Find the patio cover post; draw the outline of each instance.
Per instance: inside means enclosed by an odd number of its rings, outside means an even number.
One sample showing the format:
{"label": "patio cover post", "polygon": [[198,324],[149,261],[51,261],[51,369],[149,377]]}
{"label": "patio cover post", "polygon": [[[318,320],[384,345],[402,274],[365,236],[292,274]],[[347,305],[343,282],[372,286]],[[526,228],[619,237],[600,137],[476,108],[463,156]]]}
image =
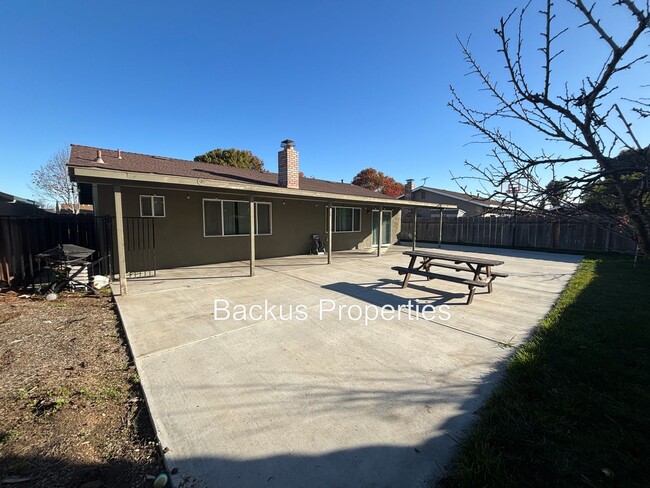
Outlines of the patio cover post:
{"label": "patio cover post", "polygon": [[120,186],[114,186],[114,199],[116,223],[117,246],[118,268],[120,287],[120,294],[123,296],[127,295],[126,263],[125,256],[125,243],[124,228],[122,204],[122,195]]}
{"label": "patio cover post", "polygon": [[328,237],[327,263],[327,264],[331,264],[332,250],[332,245],[333,237],[332,230],[333,224],[332,226],[333,211],[331,201],[328,206],[328,231],[327,229]]}
{"label": "patio cover post", "polygon": [[417,207],[413,207],[414,223],[412,239],[412,249],[414,252],[416,247],[417,229]]}
{"label": "patio cover post", "polygon": [[442,247],[441,246],[442,235],[443,215],[443,210],[444,209],[440,208],[439,215],[439,231],[438,248]]}
{"label": "patio cover post", "polygon": [[249,211],[250,223],[249,221],[250,249],[250,277],[253,277],[255,274],[255,205],[254,198],[250,196],[249,204],[250,208]]}
{"label": "patio cover post", "polygon": [[377,246],[377,257],[380,257],[381,247],[382,235],[383,213],[383,206],[380,206],[379,211],[378,233]]}

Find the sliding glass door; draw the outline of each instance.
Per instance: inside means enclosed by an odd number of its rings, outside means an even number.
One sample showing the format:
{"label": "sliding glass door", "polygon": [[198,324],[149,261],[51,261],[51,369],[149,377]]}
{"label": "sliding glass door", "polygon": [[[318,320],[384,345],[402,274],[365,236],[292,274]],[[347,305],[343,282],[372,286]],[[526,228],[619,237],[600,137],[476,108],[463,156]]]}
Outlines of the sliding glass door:
{"label": "sliding glass door", "polygon": [[379,210],[373,210],[372,215],[372,247],[377,246],[380,234],[381,236],[381,243],[382,247],[390,246],[391,241],[391,230],[392,210],[384,210],[381,214],[381,219]]}

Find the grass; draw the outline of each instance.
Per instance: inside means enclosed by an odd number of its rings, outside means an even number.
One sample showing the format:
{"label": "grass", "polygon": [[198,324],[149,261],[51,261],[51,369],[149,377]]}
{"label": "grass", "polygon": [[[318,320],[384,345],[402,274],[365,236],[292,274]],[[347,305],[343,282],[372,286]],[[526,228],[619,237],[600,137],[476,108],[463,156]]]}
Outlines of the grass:
{"label": "grass", "polygon": [[448,476],[440,484],[445,487],[517,487],[582,486],[589,487],[650,486],[650,296],[650,265],[643,261],[635,270],[629,257],[598,256],[584,260],[554,308],[545,318],[531,339],[516,352],[509,362],[504,379],[482,408],[479,419],[461,443],[459,454]]}

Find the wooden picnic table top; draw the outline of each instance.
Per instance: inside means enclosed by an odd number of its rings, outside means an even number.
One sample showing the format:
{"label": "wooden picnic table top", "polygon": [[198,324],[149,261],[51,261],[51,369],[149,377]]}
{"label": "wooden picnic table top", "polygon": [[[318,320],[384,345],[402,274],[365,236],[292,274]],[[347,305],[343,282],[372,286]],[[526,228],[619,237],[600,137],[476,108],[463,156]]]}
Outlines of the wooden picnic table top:
{"label": "wooden picnic table top", "polygon": [[411,256],[433,259],[437,259],[456,262],[461,262],[487,266],[496,266],[504,264],[503,261],[471,256],[461,255],[427,251],[406,251],[402,253]]}

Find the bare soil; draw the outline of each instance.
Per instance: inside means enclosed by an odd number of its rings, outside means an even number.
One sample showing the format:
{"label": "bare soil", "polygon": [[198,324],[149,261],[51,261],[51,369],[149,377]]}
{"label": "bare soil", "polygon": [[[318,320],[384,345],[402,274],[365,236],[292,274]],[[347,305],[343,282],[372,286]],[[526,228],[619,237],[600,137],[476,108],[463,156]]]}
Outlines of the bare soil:
{"label": "bare soil", "polygon": [[151,477],[163,471],[161,459],[135,368],[129,354],[122,327],[110,297],[97,298],[63,294],[57,301],[47,302],[42,297],[20,298],[15,292],[0,293],[0,484],[14,482],[16,487],[152,487]]}

